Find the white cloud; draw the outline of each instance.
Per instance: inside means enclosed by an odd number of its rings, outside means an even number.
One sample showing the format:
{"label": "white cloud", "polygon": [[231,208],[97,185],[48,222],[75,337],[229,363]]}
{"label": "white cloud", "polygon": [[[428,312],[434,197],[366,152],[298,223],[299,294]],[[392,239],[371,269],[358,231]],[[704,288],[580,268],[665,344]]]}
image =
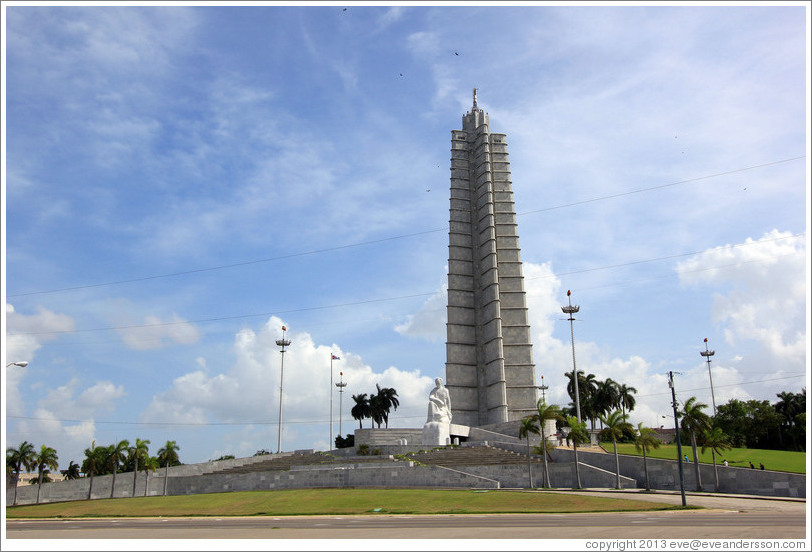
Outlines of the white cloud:
{"label": "white cloud", "polygon": [[431,341],[440,341],[446,339],[447,303],[447,284],[443,284],[439,290],[427,300],[415,314],[408,315],[404,322],[394,327],[395,331],[404,336],[422,338]]}
{"label": "white cloud", "polygon": [[175,343],[187,345],[196,343],[199,339],[199,332],[195,326],[177,315],[173,315],[165,319],[152,315],[146,316],[143,320],[143,325],[131,327],[124,327],[117,330],[122,339],[131,349],[144,350],[162,348]]}
{"label": "white cloud", "polygon": [[[244,329],[235,336],[233,348],[236,362],[225,373],[209,374],[207,369],[195,370],[175,378],[169,388],[157,394],[141,415],[142,421],[204,424],[212,421],[229,422],[244,422],[251,425],[229,434],[222,445],[221,454],[249,455],[261,448],[275,448],[277,437],[281,359],[280,349],[274,342],[281,338],[283,321],[272,316],[259,331]],[[407,372],[391,366],[379,374],[363,362],[362,358],[335,345],[318,345],[307,332],[288,331],[286,337],[291,340],[284,359],[283,430],[283,448],[326,448],[329,440],[330,397],[330,354],[341,358],[333,363],[333,384],[339,380],[339,373],[343,371],[343,380],[348,384],[344,391],[342,424],[344,434],[349,433],[359,423],[351,418],[352,395],[360,393],[376,393],[376,386],[396,388],[402,405],[390,415],[390,426],[403,427],[422,426],[426,399],[432,386],[432,378],[421,375],[419,371]],[[339,433],[339,398],[334,391],[333,404],[334,437]]]}
{"label": "white cloud", "polygon": [[775,357],[777,365],[791,365],[803,368],[806,351],[805,308],[807,290],[803,278],[806,268],[806,245],[804,236],[793,236],[790,232],[772,231],[767,233],[759,240],[748,239],[736,246],[729,245],[708,250],[678,264],[677,270],[683,283],[693,286],[705,284],[729,289],[714,296],[713,320],[725,324],[725,338],[728,345],[735,346],[748,341],[755,341]]}

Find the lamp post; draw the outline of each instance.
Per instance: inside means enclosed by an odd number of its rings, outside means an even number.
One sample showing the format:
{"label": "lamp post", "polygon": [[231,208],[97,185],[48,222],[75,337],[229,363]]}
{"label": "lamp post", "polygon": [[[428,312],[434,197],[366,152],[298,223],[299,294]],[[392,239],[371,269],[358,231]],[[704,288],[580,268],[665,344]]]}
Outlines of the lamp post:
{"label": "lamp post", "polygon": [[339,389],[340,396],[339,419],[339,435],[342,435],[342,408],[344,387],[346,387],[348,383],[343,382],[343,372],[340,372],[340,382],[335,384]]}
{"label": "lamp post", "polygon": [[7,368],[11,366],[16,366],[24,368],[28,365],[28,361],[20,361],[16,362],[12,362],[7,364],[6,367]]}
{"label": "lamp post", "polygon": [[704,338],[704,342],[706,347],[706,351],[700,351],[700,355],[706,358],[708,366],[709,375],[713,409],[714,416],[716,416],[716,406],[713,385],[711,369],[711,358],[716,352],[708,349],[708,338]]}
{"label": "lamp post", "polygon": [[669,380],[668,384],[671,389],[672,397],[672,403],[675,426],[675,436],[677,445],[678,459],[678,465],[680,484],[681,498],[682,506],[686,507],[686,501],[684,483],[684,476],[683,459],[680,435],[679,428],[677,404],[673,379],[673,372],[668,371]]}
{"label": "lamp post", "polygon": [[546,400],[545,391],[550,387],[544,384],[544,377],[542,374],[541,379],[541,385],[537,387],[542,391],[542,400],[544,404],[546,404]]}
{"label": "lamp post", "polygon": [[291,344],[290,340],[285,339],[286,326],[282,325],[283,334],[282,339],[276,341],[276,345],[281,347],[281,359],[280,382],[279,407],[278,426],[278,447],[277,454],[281,452],[282,417],[283,378],[284,374],[284,361],[285,347]]}
{"label": "lamp post", "polygon": [[332,390],[333,384],[333,360],[340,360],[340,358],[331,353],[330,370],[330,385],[329,389],[330,399],[330,439],[328,443],[330,451],[334,445],[333,438],[333,394]]}
{"label": "lamp post", "polygon": [[567,290],[568,302],[568,306],[561,307],[563,312],[570,315],[568,319],[570,321],[571,329],[572,352],[573,362],[573,383],[575,390],[576,416],[579,423],[581,422],[580,400],[579,393],[579,384],[577,375],[575,351],[574,340],[574,334],[573,321],[575,320],[572,315],[575,313],[579,312],[580,306],[572,306],[571,301],[571,291]]}

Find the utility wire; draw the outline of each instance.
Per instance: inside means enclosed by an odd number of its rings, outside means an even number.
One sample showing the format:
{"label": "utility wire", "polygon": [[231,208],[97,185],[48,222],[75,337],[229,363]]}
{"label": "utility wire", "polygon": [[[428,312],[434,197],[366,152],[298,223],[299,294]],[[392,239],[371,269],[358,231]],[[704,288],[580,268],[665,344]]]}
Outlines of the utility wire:
{"label": "utility wire", "polygon": [[[146,281],[214,271],[276,261],[291,258],[306,256],[344,249],[354,248],[433,233],[447,230],[447,226],[444,227],[361,242],[336,246],[260,259],[189,270],[130,279],[113,281],[62,288],[12,294],[8,294],[7,298],[56,293]],[[807,156],[799,156],[791,158],[733,170],[636,190],[540,209],[518,213],[517,216],[539,213],[581,205],[665,188],[752,170],[805,158]]]}
{"label": "utility wire", "polygon": [[[272,311],[257,313],[149,324],[140,324],[68,330],[59,330],[36,332],[8,332],[7,335],[46,335],[71,334],[106,331],[152,328],[174,326],[188,324],[197,324],[229,320],[255,318],[294,313],[329,309],[430,296],[434,295],[437,291],[417,294],[359,301],[337,304]],[[635,261],[601,267],[524,279],[530,280],[557,277],[635,265],[645,263],[699,254],[703,252],[694,252],[657,258],[648,260]],[[735,263],[685,271],[685,273],[703,272],[725,268],[737,267],[743,264],[753,263],[802,254],[803,253],[791,253],[783,255],[773,256],[766,259],[757,259]],[[587,288],[581,290],[596,289],[676,277],[672,273],[660,276],[619,282]],[[796,234],[791,236],[761,240],[748,243],[722,247],[738,247],[755,245],[767,242],[798,237],[805,234]],[[164,338],[154,338],[159,340]]]}

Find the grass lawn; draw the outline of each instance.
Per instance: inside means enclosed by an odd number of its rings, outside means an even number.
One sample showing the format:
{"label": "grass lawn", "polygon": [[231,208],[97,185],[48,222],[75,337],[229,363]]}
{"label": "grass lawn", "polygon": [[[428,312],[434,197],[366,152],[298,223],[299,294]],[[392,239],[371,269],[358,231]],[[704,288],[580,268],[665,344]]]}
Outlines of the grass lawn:
{"label": "grass lawn", "polygon": [[[781,471],[795,473],[806,473],[806,456],[804,452],[797,452],[757,449],[735,448],[723,452],[721,456],[717,454],[716,463],[721,465],[724,459],[728,460],[730,466],[749,468],[749,461],[758,469],[759,463],[763,463],[767,470]],[[658,449],[650,451],[647,456],[651,458],[658,458],[674,460],[677,458],[677,448],[675,444],[663,445]],[[643,456],[637,452],[633,444],[618,443],[618,454]],[[712,457],[710,448],[703,454],[700,447],[697,448],[700,463],[712,464]],[[687,454],[689,458],[693,461],[692,447],[688,445],[682,447],[683,455]],[[602,443],[603,448],[609,452],[613,453],[613,444],[609,443]]]}
{"label": "grass lawn", "polygon": [[468,514],[491,513],[554,513],[667,510],[683,508],[666,504],[643,501],[538,491],[494,490],[486,491],[466,490],[400,489],[295,489],[291,490],[234,492],[180,496],[104,499],[6,507],[6,519],[25,518],[123,517],[254,516],[387,514]]}

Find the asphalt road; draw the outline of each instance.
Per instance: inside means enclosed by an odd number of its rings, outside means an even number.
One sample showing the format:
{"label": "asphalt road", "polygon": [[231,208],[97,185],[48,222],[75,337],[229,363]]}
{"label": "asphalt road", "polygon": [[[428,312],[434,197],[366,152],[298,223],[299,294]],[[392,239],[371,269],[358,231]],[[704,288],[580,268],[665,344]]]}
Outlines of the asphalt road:
{"label": "asphalt road", "polygon": [[[218,518],[162,518],[70,520],[7,520],[6,539],[402,539],[642,539],[804,539],[806,535],[806,502],[801,501],[691,495],[687,503],[709,508],[705,510],[621,513],[473,515],[395,516],[391,515]],[[680,494],[656,494],[624,493],[625,498],[680,504]]]}

